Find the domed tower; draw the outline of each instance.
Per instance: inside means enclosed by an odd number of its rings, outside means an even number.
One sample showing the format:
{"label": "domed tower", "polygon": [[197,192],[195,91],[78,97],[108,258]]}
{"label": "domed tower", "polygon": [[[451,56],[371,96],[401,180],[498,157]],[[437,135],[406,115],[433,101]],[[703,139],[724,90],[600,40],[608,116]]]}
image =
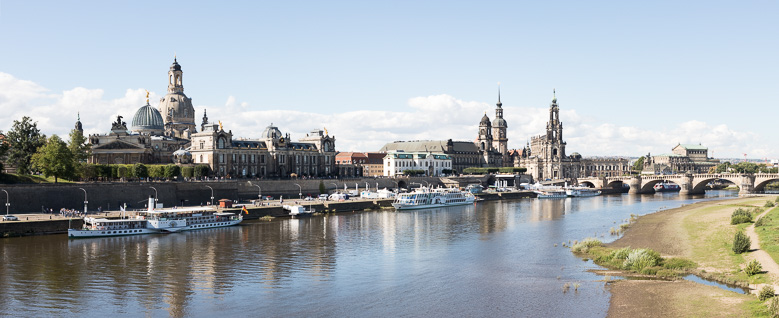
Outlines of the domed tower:
{"label": "domed tower", "polygon": [[493,122],[493,148],[498,152],[502,154],[504,163],[502,164],[505,166],[510,166],[509,163],[507,143],[508,142],[507,133],[507,123],[503,117],[503,113],[502,104],[500,98],[500,88],[499,86],[498,95],[498,101],[496,104],[496,116]]}
{"label": "domed tower", "polygon": [[163,119],[159,111],[150,105],[147,99],[147,104],[138,109],[133,117],[130,130],[140,133],[154,135],[162,135],[164,131],[164,124]]}
{"label": "domed tower", "polygon": [[188,137],[184,130],[189,129],[190,133],[196,133],[195,114],[191,99],[184,94],[183,83],[183,72],[175,57],[168,73],[169,82],[167,94],[160,100],[159,111],[164,119],[164,127],[165,135],[173,137],[184,138]]}
{"label": "domed tower", "polygon": [[490,121],[485,111],[485,113],[480,122],[479,127],[478,148],[482,151],[488,151],[486,152],[492,151],[493,136],[492,135],[492,126]]}
{"label": "domed tower", "polygon": [[80,120],[80,113],[76,113],[78,114],[77,121],[75,124],[75,128],[74,129],[82,133],[83,135],[83,128],[82,124]]}
{"label": "domed tower", "polygon": [[556,94],[555,90],[553,90],[553,98],[550,105],[550,118],[546,130],[546,139],[548,144],[552,146],[552,150],[550,153],[553,157],[565,158],[565,146],[566,144],[563,140],[563,126],[559,119],[559,107],[557,103]]}

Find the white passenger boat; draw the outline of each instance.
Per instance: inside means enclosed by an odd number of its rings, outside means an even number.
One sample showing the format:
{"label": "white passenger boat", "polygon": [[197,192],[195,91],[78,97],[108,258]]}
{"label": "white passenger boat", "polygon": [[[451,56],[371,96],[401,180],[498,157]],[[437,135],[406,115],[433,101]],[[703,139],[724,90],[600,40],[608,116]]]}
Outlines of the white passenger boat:
{"label": "white passenger boat", "polygon": [[546,190],[535,190],[533,191],[537,194],[537,198],[565,198],[568,196],[565,190],[561,189],[548,189]]}
{"label": "white passenger boat", "polygon": [[601,191],[593,188],[585,187],[568,187],[567,189],[566,187],[566,192],[567,196],[572,197],[586,197],[597,196],[601,194]]}
{"label": "white passenger boat", "polygon": [[315,212],[313,209],[307,210],[301,205],[284,205],[283,208],[284,209],[288,211],[290,216],[299,216],[310,215],[314,213]]}
{"label": "white passenger boat", "polygon": [[393,198],[395,197],[395,193],[391,191],[390,191],[385,188],[377,191],[376,192],[368,190],[363,191],[360,193],[360,197],[366,199],[380,199]]}
{"label": "white passenger boat", "polygon": [[[243,220],[242,215],[233,213],[222,213],[211,207],[193,207],[189,208],[161,209],[155,210],[151,208],[147,211],[137,212],[134,218],[112,219],[88,217],[84,219],[84,225],[82,229],[68,229],[68,236],[72,238],[115,236],[147,234],[156,233],[166,233],[209,228],[224,227],[238,224]],[[153,207],[153,198],[148,206]]]}
{"label": "white passenger boat", "polygon": [[469,192],[465,192],[454,188],[444,188],[432,190],[426,188],[422,188],[412,192],[398,194],[395,200],[392,204],[397,210],[420,209],[461,205],[465,205],[474,203],[475,199],[474,195]]}

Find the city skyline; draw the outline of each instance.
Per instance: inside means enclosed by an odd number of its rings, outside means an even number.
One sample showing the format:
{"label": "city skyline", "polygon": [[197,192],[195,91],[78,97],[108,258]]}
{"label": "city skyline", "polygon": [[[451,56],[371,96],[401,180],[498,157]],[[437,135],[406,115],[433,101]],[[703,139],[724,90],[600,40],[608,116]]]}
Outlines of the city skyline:
{"label": "city skyline", "polygon": [[[153,4],[121,7],[128,15],[107,17],[112,5],[52,3],[30,20],[34,7],[26,3],[0,3],[0,21],[3,43],[16,49],[0,51],[0,60],[13,62],[0,66],[0,130],[6,131],[25,114],[37,121],[43,133],[67,136],[79,111],[86,134],[107,133],[116,114],[129,118],[145,101],[145,90],[151,91],[151,104],[156,107],[165,91],[166,71],[176,53],[184,70],[184,89],[193,100],[198,120],[206,108],[211,121],[219,120],[238,137],[255,138],[271,122],[297,141],[313,127],[325,127],[338,138],[338,151],[374,151],[390,141],[434,139],[475,140],[480,117],[486,112],[492,119],[500,81],[510,149],[522,148],[531,137],[543,133],[552,89],[556,88],[569,151],[588,156],[665,154],[678,143],[704,144],[718,157],[778,158],[779,142],[770,137],[777,97],[775,86],[777,44],[767,40],[776,26],[768,13],[776,4],[771,2],[730,5],[656,3],[651,7],[614,3],[579,4],[572,2],[557,5],[492,2],[486,4],[400,3],[396,6],[337,2],[327,5],[309,3],[295,10],[292,5],[271,3],[247,4],[230,25],[223,14],[214,14],[205,27],[194,22],[209,10],[220,12],[235,10],[236,6]],[[155,18],[143,23],[131,16],[178,9],[183,19]],[[263,18],[247,19],[252,11]],[[230,50],[216,49],[229,43]]]}

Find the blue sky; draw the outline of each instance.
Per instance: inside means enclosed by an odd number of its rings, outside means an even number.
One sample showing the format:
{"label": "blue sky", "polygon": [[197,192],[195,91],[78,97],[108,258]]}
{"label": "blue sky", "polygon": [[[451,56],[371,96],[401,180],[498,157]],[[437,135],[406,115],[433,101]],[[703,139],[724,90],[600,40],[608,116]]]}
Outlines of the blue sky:
{"label": "blue sky", "polygon": [[33,117],[47,134],[67,134],[79,110],[88,133],[106,133],[115,114],[130,117],[144,102],[145,89],[151,91],[153,106],[166,89],[166,74],[175,53],[183,68],[185,92],[192,98],[200,118],[204,109],[239,136],[251,138],[272,122],[296,139],[313,129],[325,127],[338,138],[337,147],[345,151],[374,151],[391,140],[428,139],[473,140],[482,113],[493,115],[498,81],[509,127],[509,146],[515,149],[543,130],[552,89],[557,89],[569,152],[577,151],[585,155],[637,155],[668,152],[677,143],[702,143],[710,147],[715,157],[779,158],[779,136],[775,136],[779,96],[777,85],[779,66],[779,1],[651,1],[529,1],[261,1],[244,3],[151,1],[109,2],[1,1],[0,14],[0,130],[8,130],[13,120],[25,115]]}

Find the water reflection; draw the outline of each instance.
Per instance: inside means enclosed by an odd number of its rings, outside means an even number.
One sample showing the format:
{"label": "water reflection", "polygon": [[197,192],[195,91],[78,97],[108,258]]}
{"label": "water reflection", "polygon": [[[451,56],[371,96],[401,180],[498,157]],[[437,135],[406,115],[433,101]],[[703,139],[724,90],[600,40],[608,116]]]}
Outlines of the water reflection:
{"label": "water reflection", "polygon": [[[77,314],[106,315],[196,316],[233,315],[359,316],[476,315],[517,316],[603,316],[608,305],[608,294],[599,289],[598,278],[584,270],[595,266],[576,259],[564,248],[553,248],[553,244],[606,232],[614,223],[629,217],[695,201],[665,192],[657,195],[623,195],[568,199],[497,201],[449,208],[396,212],[385,211],[316,216],[309,218],[243,222],[242,226],[172,234],[69,240],[64,235],[3,239],[0,243],[3,265],[0,269],[0,315],[40,316]],[[566,281],[582,282],[582,289],[577,295],[561,294],[560,287]],[[710,192],[709,197],[734,195],[730,192]]]}

